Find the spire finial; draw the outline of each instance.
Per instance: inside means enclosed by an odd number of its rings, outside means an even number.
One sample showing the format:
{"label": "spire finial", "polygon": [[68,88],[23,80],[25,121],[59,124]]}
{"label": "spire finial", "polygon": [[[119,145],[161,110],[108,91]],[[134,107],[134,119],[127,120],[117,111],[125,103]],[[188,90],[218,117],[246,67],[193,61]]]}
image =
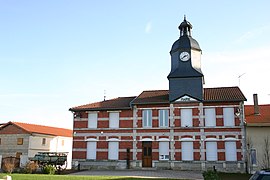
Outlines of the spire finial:
{"label": "spire finial", "polygon": [[186,21],[186,15],[184,15],[184,21]]}

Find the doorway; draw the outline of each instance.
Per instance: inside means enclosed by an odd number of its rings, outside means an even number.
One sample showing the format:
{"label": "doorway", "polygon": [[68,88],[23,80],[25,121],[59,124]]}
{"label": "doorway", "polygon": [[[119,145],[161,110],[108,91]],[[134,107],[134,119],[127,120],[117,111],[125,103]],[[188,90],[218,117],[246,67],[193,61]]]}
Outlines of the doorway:
{"label": "doorway", "polygon": [[150,141],[146,141],[142,142],[142,167],[152,167],[152,142]]}

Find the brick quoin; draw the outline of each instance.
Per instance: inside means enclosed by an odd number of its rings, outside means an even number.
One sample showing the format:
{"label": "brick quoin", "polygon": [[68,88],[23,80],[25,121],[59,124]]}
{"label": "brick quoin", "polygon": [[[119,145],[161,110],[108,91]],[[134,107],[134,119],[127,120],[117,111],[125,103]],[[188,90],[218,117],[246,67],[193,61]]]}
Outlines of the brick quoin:
{"label": "brick quoin", "polygon": [[87,147],[87,143],[84,141],[73,141],[73,148],[86,148]]}
{"label": "brick quoin", "polygon": [[73,159],[86,159],[86,151],[73,151],[72,154]]}
{"label": "brick quoin", "polygon": [[152,112],[152,117],[158,117],[159,115],[158,114],[158,110],[157,109],[153,109]]}
{"label": "brick quoin", "polygon": [[192,115],[194,116],[198,116],[199,114],[199,109],[197,108],[193,108],[192,111]]}
{"label": "brick quoin", "polygon": [[142,126],[142,120],[138,120],[137,123],[137,125],[140,129]]}
{"label": "brick quoin", "polygon": [[180,161],[181,160],[180,156],[181,158],[181,152],[175,152],[175,157],[174,155],[175,160]]}
{"label": "brick quoin", "polygon": [[180,121],[180,119],[176,119],[174,123],[175,127],[180,127],[181,126]]}

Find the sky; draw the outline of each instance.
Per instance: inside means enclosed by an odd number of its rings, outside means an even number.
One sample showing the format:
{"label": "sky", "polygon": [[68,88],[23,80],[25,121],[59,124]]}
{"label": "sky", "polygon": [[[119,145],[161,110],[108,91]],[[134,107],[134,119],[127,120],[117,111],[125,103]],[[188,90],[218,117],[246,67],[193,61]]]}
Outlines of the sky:
{"label": "sky", "polygon": [[239,86],[247,99],[246,104],[253,104],[253,93],[258,93],[259,104],[270,104],[270,85],[269,81],[270,73],[270,9],[270,0],[236,0],[216,1],[208,0],[200,1],[192,0],[188,1],[180,0],[81,0],[48,0],[44,1],[28,0],[0,0],[0,123],[11,121],[30,123],[67,128],[72,128],[72,114],[68,108],[104,100],[104,94],[107,99],[129,96],[136,96],[145,90],[164,90],[169,88],[167,76],[170,71],[171,62],[169,53],[172,45],[179,37],[178,25],[183,21],[184,14],[193,27],[191,36],[197,40],[202,50],[202,71],[205,77],[205,87],[218,87]]}

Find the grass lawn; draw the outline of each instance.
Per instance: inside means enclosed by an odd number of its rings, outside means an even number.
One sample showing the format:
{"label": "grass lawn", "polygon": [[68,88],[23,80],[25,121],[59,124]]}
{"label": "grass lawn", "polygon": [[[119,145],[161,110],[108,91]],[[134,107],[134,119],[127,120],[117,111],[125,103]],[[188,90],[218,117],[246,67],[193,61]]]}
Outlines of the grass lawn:
{"label": "grass lawn", "polygon": [[[149,180],[149,178],[136,178],[120,176],[83,176],[65,175],[54,175],[36,174],[11,174],[12,180],[142,180],[147,179]],[[172,179],[156,178],[154,179],[157,180],[174,180]],[[0,178],[1,178],[7,174],[0,174]]]}

